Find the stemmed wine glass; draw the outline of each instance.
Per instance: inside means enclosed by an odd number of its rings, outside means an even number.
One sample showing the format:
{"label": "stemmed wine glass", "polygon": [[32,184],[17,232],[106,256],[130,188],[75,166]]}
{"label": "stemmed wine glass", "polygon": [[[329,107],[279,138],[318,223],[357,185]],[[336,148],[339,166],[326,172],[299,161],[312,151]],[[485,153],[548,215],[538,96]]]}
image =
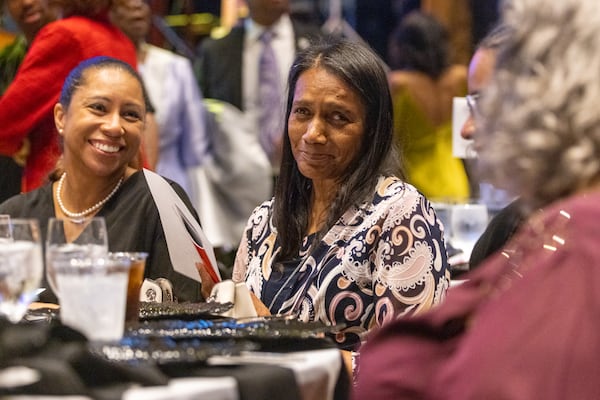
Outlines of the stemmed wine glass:
{"label": "stemmed wine glass", "polygon": [[38,221],[34,219],[13,219],[4,215],[0,217],[0,314],[13,323],[19,322],[27,311],[28,307],[37,297],[38,289],[43,273],[43,262],[40,231]]}
{"label": "stemmed wine glass", "polygon": [[55,275],[54,264],[59,261],[79,260],[102,257],[108,254],[108,238],[105,220],[103,217],[94,217],[79,221],[72,221],[68,219],[49,218],[48,229],[46,240],[46,278],[55,295],[60,299],[60,294]]}

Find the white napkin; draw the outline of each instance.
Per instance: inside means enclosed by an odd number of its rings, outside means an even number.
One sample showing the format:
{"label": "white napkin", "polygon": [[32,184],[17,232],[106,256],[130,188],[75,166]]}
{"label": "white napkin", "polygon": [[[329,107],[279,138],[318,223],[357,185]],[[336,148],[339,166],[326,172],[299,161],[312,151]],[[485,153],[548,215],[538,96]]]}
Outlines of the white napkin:
{"label": "white napkin", "polygon": [[252,301],[250,293],[245,283],[235,283],[231,280],[226,280],[215,284],[211,292],[211,298],[220,303],[225,303],[230,302],[235,305],[228,311],[221,314],[224,316],[237,318],[256,317],[257,314]]}

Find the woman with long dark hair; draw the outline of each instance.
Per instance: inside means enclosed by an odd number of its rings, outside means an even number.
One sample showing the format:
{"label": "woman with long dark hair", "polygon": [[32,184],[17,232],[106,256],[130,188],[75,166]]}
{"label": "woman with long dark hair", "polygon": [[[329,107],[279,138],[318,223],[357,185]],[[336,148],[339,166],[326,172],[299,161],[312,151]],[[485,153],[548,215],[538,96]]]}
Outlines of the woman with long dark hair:
{"label": "woman with long dark hair", "polygon": [[314,45],[299,54],[290,71],[281,170],[274,198],[256,208],[249,220],[239,248],[234,267],[234,280],[245,281],[251,291],[272,314],[294,315],[304,321],[320,321],[343,328],[335,338],[341,349],[357,350],[366,331],[399,316],[421,312],[440,302],[449,283],[446,254],[441,225],[428,201],[413,187],[396,175],[400,168],[392,137],[392,106],[384,68],[375,53],[364,45],[341,40]]}

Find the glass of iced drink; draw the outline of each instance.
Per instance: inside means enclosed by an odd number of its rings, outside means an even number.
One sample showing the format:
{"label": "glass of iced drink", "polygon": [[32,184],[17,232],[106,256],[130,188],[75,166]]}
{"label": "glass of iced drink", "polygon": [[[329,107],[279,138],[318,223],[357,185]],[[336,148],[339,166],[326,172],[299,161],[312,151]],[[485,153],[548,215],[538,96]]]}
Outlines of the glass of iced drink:
{"label": "glass of iced drink", "polygon": [[104,217],[93,217],[74,222],[67,219],[50,218],[48,222],[48,228],[46,240],[46,277],[51,289],[58,298],[60,298],[60,294],[56,284],[54,266],[55,262],[92,257],[100,257],[105,256],[108,252],[108,235]]}
{"label": "glass of iced drink", "polygon": [[54,267],[56,282],[60,295],[60,316],[62,323],[80,331],[90,340],[100,340],[104,341],[119,340],[123,335],[124,330],[128,280],[131,262],[123,258],[104,257],[74,258],[67,260],[55,260]]}
{"label": "glass of iced drink", "polygon": [[451,244],[456,248],[462,250],[468,258],[476,242],[487,226],[489,218],[487,208],[485,204],[471,203],[465,204],[456,204],[452,206],[450,215],[451,233]]}

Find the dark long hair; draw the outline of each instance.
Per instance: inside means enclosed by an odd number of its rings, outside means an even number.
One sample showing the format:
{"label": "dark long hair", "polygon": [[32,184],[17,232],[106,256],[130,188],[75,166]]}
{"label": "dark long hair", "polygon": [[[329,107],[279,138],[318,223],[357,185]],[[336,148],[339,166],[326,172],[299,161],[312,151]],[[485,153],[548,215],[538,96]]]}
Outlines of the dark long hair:
{"label": "dark long hair", "polygon": [[391,65],[392,69],[403,70],[415,70],[423,73],[434,79],[438,79],[450,64],[450,48],[449,35],[441,23],[434,16],[418,11],[412,11],[403,18],[391,36],[390,49]]}
{"label": "dark long hair", "polygon": [[379,57],[365,45],[341,39],[330,38],[314,44],[298,54],[291,68],[288,78],[288,93],[285,117],[282,160],[279,178],[275,189],[274,212],[273,220],[281,243],[281,252],[277,259],[283,261],[296,257],[303,237],[307,232],[310,211],[312,191],[312,181],[301,174],[292,153],[287,124],[291,111],[295,89],[299,78],[305,71],[316,67],[321,68],[341,79],[358,94],[366,108],[366,124],[361,146],[356,156],[343,175],[339,178],[340,186],[330,207],[325,225],[317,234],[313,243],[317,243],[349,207],[362,203],[372,195],[378,175],[397,175],[400,169],[398,155],[393,143],[393,123],[391,98],[385,70]]}

